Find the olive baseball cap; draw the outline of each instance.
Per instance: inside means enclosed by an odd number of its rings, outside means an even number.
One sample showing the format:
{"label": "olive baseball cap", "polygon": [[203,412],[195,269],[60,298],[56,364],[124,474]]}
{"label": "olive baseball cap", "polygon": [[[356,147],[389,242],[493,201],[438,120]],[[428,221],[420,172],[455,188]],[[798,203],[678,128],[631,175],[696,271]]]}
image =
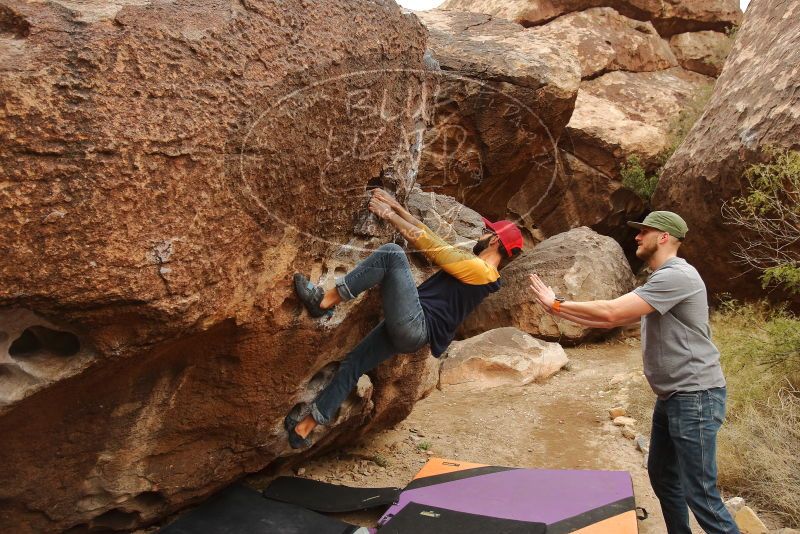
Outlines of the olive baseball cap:
{"label": "olive baseball cap", "polygon": [[688,231],[688,227],[684,219],[677,214],[669,211],[654,211],[649,214],[646,217],[641,223],[632,221],[627,222],[628,226],[636,228],[651,228],[667,232],[674,237],[680,240],[684,239]]}

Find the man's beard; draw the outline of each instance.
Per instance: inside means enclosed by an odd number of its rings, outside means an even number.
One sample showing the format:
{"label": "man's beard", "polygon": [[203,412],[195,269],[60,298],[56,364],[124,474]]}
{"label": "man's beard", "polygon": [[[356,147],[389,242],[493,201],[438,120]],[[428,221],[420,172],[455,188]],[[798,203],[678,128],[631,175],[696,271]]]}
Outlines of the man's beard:
{"label": "man's beard", "polygon": [[473,248],[473,252],[476,256],[480,255],[483,251],[487,249],[490,243],[492,236],[488,236],[487,238],[481,239],[477,241]]}
{"label": "man's beard", "polygon": [[637,247],[636,253],[636,257],[643,261],[647,262],[657,251],[657,245],[648,246],[644,244],[642,244]]}

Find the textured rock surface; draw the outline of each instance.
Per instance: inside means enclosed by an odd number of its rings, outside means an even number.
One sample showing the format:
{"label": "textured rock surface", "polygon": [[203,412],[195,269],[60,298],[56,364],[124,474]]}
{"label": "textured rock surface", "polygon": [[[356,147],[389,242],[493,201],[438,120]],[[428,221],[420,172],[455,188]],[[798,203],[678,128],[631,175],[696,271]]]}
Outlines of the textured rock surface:
{"label": "textured rock surface", "polygon": [[523,185],[508,203],[509,210],[528,224],[536,224],[547,236],[581,225],[588,225],[601,233],[614,236],[625,246],[633,237],[624,225],[624,220],[638,219],[644,208],[643,202],[631,191],[622,186],[620,169],[630,155],[637,155],[649,173],[659,164],[661,154],[671,144],[670,129],[675,117],[705,88],[713,83],[713,79],[678,67],[665,70],[639,73],[616,71],[582,83],[571,119],[562,142],[563,169],[556,184],[543,201],[540,190]]}
{"label": "textured rock surface", "polygon": [[424,223],[438,235],[450,243],[471,251],[476,241],[482,236],[485,227],[481,215],[448,196],[431,192],[425,192],[418,188],[414,188],[407,198],[407,207],[411,213]]}
{"label": "textured rock surface", "polygon": [[568,358],[563,348],[557,343],[541,341],[513,327],[506,327],[492,330],[466,340],[454,342],[449,348],[441,368],[439,385],[442,389],[457,388],[465,388],[471,390],[480,390],[505,385],[519,386],[547,379],[569,362]]}
{"label": "textured rock surface", "polygon": [[501,271],[502,288],[485,299],[464,322],[461,331],[463,337],[469,337],[495,328],[513,326],[535,336],[572,343],[604,334],[605,330],[591,329],[560,319],[556,320],[544,312],[531,296],[529,274],[535,272],[559,294],[570,300],[590,300],[615,298],[634,289],[634,277],[619,244],[611,238],[600,235],[586,227],[581,227],[551,237],[537,245],[534,249],[524,252]]}
{"label": "textured rock surface", "polygon": [[726,34],[712,31],[678,33],[670,38],[669,43],[680,65],[686,69],[717,78],[721,74],[723,65],[732,45],[732,40]]}
{"label": "textured rock surface", "polygon": [[[431,11],[418,14],[430,33],[430,47],[444,72],[438,77],[432,127],[425,136],[425,147],[420,165],[420,182],[425,189],[453,196],[487,217],[497,218],[503,215],[509,195],[523,182],[533,178],[537,188],[546,189],[553,176],[552,167],[557,142],[571,113],[580,78],[580,68],[575,58],[559,44],[526,31],[518,24],[470,13]],[[549,166],[551,173],[531,171]]]}
{"label": "textured rock surface", "polygon": [[705,30],[713,30],[720,31],[740,23],[742,15],[738,2],[734,0],[687,0],[683,1],[657,0],[447,0],[441,7],[448,9],[489,14],[528,26],[536,26],[547,22],[561,15],[594,7],[611,7],[628,17],[651,21],[662,36],[668,36],[681,32]]}
{"label": "textured rock surface", "polygon": [[[312,321],[301,310],[291,288],[291,273],[297,270],[328,281],[367,252],[356,246],[377,244],[389,234],[365,216],[364,191],[367,183],[388,185],[404,198],[410,187],[425,115],[422,64],[426,33],[417,20],[390,1],[321,2],[277,1],[166,3],[74,3],[1,0],[0,5],[0,234],[0,388],[0,530],[19,532],[132,528],[152,521],[290,453],[282,426],[283,415],[324,383],[333,363],[377,322],[377,298],[371,295],[338,310],[331,322]],[[417,397],[431,387],[429,356],[421,353],[379,368],[348,404],[342,425],[319,437],[320,448],[406,416]]]}
{"label": "textured rock surface", "polygon": [[667,69],[679,65],[668,44],[660,37],[651,23],[632,19],[621,15],[612,8],[593,8],[562,16],[545,25],[533,28],[529,31],[537,35],[549,38],[566,46],[580,61],[583,78],[595,77],[606,72],[618,70],[637,72],[642,72]]}
{"label": "textured rock surface", "polygon": [[771,147],[800,149],[800,93],[797,89],[797,81],[800,77],[800,1],[782,2],[766,0],[751,5],[705,111],[680,147],[668,161],[654,197],[654,208],[678,211],[687,221],[690,231],[681,253],[697,268],[712,292],[728,292],[736,297],[763,296],[760,284],[752,273],[743,275],[743,266],[735,264],[731,253],[732,245],[738,238],[736,229],[724,223],[720,210],[723,202],[741,193],[743,171],[751,164],[765,159],[764,148]]}
{"label": "textured rock surface", "polygon": [[[651,175],[663,162],[663,152],[675,142],[672,133],[677,118],[713,85],[714,79],[680,67],[669,43],[654,30],[655,13],[664,14],[674,8],[654,2],[635,12],[612,3],[558,3],[513,2],[491,3],[450,1],[448,7],[480,11],[479,6],[496,16],[519,20],[511,11],[558,8],[558,15],[549,16],[527,30],[485,14],[433,10],[420,15],[431,33],[431,47],[441,62],[444,73],[465,76],[438,94],[434,128],[428,133],[420,167],[420,182],[424,189],[445,193],[491,218],[514,218],[535,240],[584,225],[618,240],[632,258],[633,233],[623,225],[626,220],[642,218],[647,202],[622,185],[621,168],[630,156],[636,155]],[[566,129],[543,115],[547,103],[528,89],[527,95],[518,87],[524,78],[528,86],[545,88],[566,77],[556,73],[573,65],[564,55],[578,58],[582,80]],[[508,106],[508,95],[525,105],[526,114],[538,117],[551,134],[550,143],[544,146],[531,121],[520,121],[518,105]],[[717,12],[720,21],[729,19],[719,4],[698,2],[687,8],[701,19]],[[494,92],[499,80],[514,80],[514,85],[506,82],[501,96]],[[472,91],[474,78],[486,83],[481,92]],[[714,57],[715,49],[704,50],[700,44],[697,53]],[[562,56],[553,53],[548,43],[554,43]]]}

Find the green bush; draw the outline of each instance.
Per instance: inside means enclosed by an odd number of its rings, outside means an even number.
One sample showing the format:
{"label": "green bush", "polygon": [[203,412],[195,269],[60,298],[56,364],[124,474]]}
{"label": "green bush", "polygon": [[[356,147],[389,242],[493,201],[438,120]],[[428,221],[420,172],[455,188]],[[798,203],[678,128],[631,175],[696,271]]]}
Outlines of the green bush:
{"label": "green bush", "polygon": [[628,157],[626,161],[622,166],[620,172],[623,186],[631,190],[647,202],[649,202],[654,192],[658,182],[658,175],[652,175],[648,176],[641,162],[641,159],[636,154]]}
{"label": "green bush", "polygon": [[779,285],[791,293],[800,294],[800,205],[800,151],[780,149],[767,149],[770,158],[768,162],[751,165],[744,174],[746,193],[723,204],[722,215],[727,222],[743,228],[745,232],[735,254],[740,261],[759,272],[764,286]]}

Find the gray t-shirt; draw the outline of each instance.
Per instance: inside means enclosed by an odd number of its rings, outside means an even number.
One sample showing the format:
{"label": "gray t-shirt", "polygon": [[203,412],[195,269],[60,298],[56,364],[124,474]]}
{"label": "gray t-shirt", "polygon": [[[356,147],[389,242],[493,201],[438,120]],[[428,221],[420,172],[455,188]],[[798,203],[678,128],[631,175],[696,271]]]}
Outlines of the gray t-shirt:
{"label": "gray t-shirt", "polygon": [[646,283],[633,291],[656,310],[642,318],[641,326],[644,364],[644,372],[654,392],[663,400],[678,392],[690,392],[726,386],[720,363],[719,351],[711,340],[706,287],[698,272],[682,258],[675,257],[668,260],[650,275]]}

